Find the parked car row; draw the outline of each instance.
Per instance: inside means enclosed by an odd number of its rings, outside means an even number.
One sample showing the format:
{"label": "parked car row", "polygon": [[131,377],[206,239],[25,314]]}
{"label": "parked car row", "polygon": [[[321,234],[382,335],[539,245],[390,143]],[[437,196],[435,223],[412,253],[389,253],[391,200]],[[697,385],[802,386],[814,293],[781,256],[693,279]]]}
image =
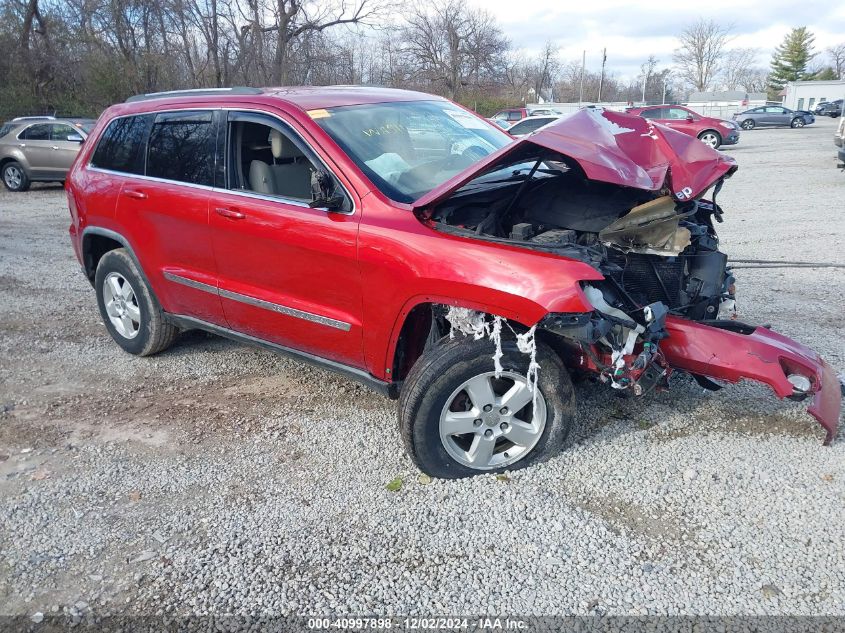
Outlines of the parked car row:
{"label": "parked car row", "polygon": [[33,116],[31,117],[19,117],[3,124],[0,128],[0,175],[6,188],[11,191],[26,191],[34,181],[63,181],[81,146],[96,122],[90,119],[68,118],[58,118],[46,116]]}

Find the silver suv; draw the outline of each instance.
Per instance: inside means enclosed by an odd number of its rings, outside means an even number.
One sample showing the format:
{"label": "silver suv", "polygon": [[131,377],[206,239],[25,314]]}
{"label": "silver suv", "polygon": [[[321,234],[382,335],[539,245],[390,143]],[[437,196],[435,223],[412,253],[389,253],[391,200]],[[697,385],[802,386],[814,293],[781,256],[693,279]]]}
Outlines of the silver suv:
{"label": "silver suv", "polygon": [[18,117],[0,126],[0,177],[9,191],[26,191],[33,181],[63,181],[83,142],[94,125],[95,121],[90,119],[43,117]]}

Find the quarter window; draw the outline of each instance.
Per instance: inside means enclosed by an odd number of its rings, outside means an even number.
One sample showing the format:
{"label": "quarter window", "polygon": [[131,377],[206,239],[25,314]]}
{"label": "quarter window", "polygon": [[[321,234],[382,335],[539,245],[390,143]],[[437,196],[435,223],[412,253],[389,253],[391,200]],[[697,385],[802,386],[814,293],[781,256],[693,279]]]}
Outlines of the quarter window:
{"label": "quarter window", "polygon": [[213,185],[215,143],[216,139],[216,126],[211,112],[174,112],[158,114],[153,124],[148,143],[146,175],[169,180],[209,186]]}
{"label": "quarter window", "polygon": [[144,149],[150,124],[152,120],[152,114],[143,116],[131,116],[119,118],[111,121],[101,136],[91,161],[91,165],[98,168],[127,173],[142,175],[144,171]]}

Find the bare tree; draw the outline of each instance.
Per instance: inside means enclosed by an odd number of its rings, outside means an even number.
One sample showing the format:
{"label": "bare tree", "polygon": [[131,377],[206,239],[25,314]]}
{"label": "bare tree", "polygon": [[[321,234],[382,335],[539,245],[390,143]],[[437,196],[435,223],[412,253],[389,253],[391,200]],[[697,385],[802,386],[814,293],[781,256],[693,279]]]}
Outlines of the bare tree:
{"label": "bare tree", "polygon": [[442,85],[449,98],[457,98],[464,86],[479,85],[483,76],[494,70],[494,60],[501,58],[508,48],[508,43],[498,26],[489,14],[481,10],[468,8],[461,0],[440,0],[432,5],[416,7],[407,19],[407,24],[403,31],[407,54],[430,83]]}
{"label": "bare tree", "polygon": [[543,88],[553,89],[556,77],[560,71],[560,62],[558,56],[559,49],[550,40],[544,46],[540,53],[531,63],[529,69],[533,89],[538,98],[551,98],[551,94],[543,96]]}
{"label": "bare tree", "polygon": [[722,59],[721,67],[721,71],[719,76],[721,85],[727,90],[748,89],[746,84],[748,80],[749,70],[754,69],[758,51],[752,48],[734,48],[725,52]]}
{"label": "bare tree", "polygon": [[696,23],[686,28],[679,37],[680,47],[674,51],[674,60],[680,76],[698,91],[706,91],[710,89],[714,82],[720,69],[720,63],[723,59],[725,46],[729,40],[729,29],[718,24],[711,20],[699,19]]}
{"label": "bare tree", "polygon": [[837,79],[841,80],[845,79],[845,42],[828,48],[827,52],[831,60],[833,69]]}

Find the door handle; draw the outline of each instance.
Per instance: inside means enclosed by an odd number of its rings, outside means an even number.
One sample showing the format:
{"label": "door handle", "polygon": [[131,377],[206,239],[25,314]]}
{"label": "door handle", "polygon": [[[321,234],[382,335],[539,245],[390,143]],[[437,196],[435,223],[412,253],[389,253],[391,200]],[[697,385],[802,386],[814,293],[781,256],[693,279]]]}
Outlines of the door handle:
{"label": "door handle", "polygon": [[232,219],[243,219],[247,216],[243,213],[234,209],[232,209],[221,207],[216,207],[215,212],[220,216]]}
{"label": "door handle", "polygon": [[123,191],[123,195],[130,198],[139,199],[145,199],[148,197],[146,193],[142,191],[131,189],[127,189]]}
{"label": "door handle", "polygon": [[21,143],[20,142],[19,147],[24,148],[26,147],[26,144],[25,143]]}
{"label": "door handle", "polygon": [[52,146],[51,149],[53,150],[57,150],[60,148],[57,146]]}

